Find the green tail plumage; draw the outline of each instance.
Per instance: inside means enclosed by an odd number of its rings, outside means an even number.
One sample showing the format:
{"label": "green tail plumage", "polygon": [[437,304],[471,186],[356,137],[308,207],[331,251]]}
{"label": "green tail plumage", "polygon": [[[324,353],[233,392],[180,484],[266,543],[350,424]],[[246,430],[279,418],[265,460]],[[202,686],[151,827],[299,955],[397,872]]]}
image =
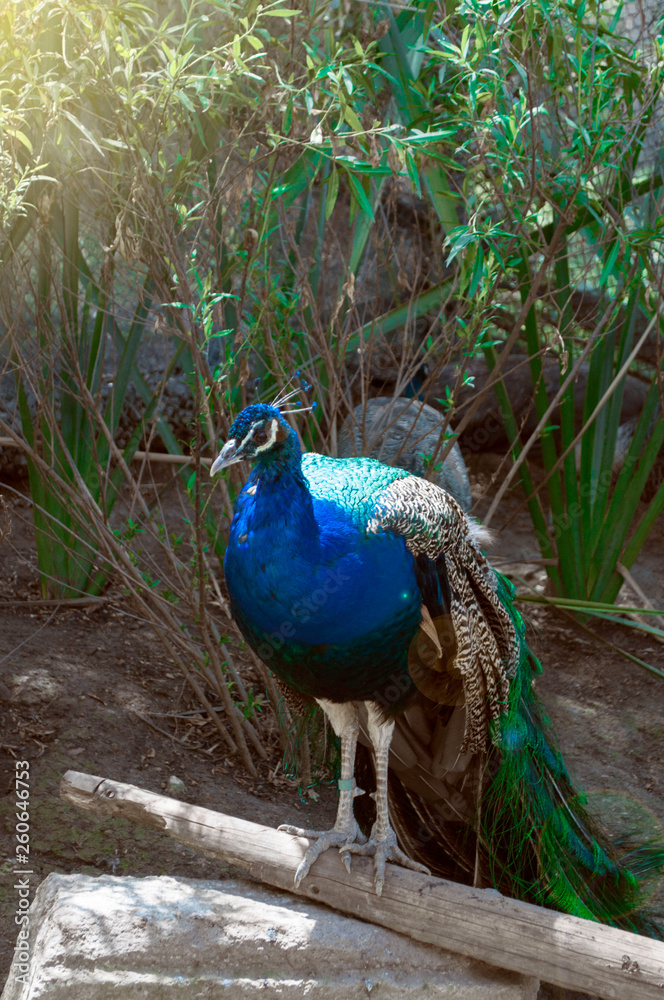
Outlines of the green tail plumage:
{"label": "green tail plumage", "polygon": [[[664,939],[657,914],[642,910],[664,869],[664,843],[639,843],[634,839],[613,840],[586,807],[586,799],[573,784],[532,681],[542,668],[526,644],[524,623],[513,603],[514,587],[498,574],[498,596],[516,630],[520,651],[519,662],[511,681],[508,706],[492,723],[489,751],[463,756],[459,748],[463,727],[454,727],[454,705],[462,698],[459,677],[451,670],[447,698],[437,703],[419,693],[416,702],[397,719],[390,760],[389,791],[391,821],[403,851],[441,877],[500,890],[507,895],[638,933]],[[359,786],[371,792],[375,787],[372,760],[365,741],[358,749],[356,775]],[[375,816],[372,799],[366,794],[355,801],[355,813],[364,832],[369,833]],[[441,720],[449,749],[438,750],[438,765],[431,750]],[[439,764],[443,758],[451,766],[446,772]]]}
{"label": "green tail plumage", "polygon": [[526,645],[524,624],[513,604],[514,588],[507,580],[499,579],[500,595],[515,624],[522,647],[521,662],[511,685],[508,711],[498,719],[496,736],[499,747],[496,770],[486,782],[480,826],[493,882],[511,894],[582,917],[593,919],[627,930],[664,937],[653,916],[638,911],[651,893],[653,879],[664,870],[664,844],[613,843],[585,807],[586,799],[574,788],[562,757],[554,743],[544,709],[533,688],[533,676],[541,672],[541,666]]}

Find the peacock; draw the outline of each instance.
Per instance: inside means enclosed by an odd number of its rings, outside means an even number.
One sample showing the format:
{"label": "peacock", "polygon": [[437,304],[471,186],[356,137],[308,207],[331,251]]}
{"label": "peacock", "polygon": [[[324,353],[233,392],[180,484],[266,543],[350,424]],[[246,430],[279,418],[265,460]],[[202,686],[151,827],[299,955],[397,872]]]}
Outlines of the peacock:
{"label": "peacock", "polygon": [[334,828],[322,832],[282,827],[311,842],[294,878],[297,886],[323,851],[336,846],[349,872],[353,855],[372,856],[376,894],[383,892],[387,862],[484,887],[587,918],[652,935],[661,933],[652,915],[638,909],[664,863],[664,844],[612,843],[586,811],[583,797],[573,785],[532,684],[542,667],[528,647],[512,584],[490,565],[484,553],[485,531],[445,490],[431,482],[367,457],[335,459],[314,453],[303,454],[282,402],[250,405],[237,416],[210,473],[244,460],[255,464],[236,501],[224,562],[232,613],[245,639],[291,696],[321,706],[340,742],[339,800]]}

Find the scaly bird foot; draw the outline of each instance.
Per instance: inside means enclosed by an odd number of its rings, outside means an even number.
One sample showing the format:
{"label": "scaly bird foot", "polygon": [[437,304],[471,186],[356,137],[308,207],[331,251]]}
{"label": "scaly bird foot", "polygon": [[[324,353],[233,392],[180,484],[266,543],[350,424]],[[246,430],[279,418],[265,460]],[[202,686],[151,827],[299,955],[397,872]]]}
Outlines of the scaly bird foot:
{"label": "scaly bird foot", "polygon": [[301,837],[314,841],[308,849],[295,874],[294,884],[296,889],[309,872],[312,865],[323,852],[332,847],[337,846],[346,869],[350,874],[351,862],[349,850],[353,847],[360,848],[366,839],[354,819],[340,827],[335,827],[326,831],[311,831],[289,825],[282,825],[277,828],[294,836]]}
{"label": "scaly bird foot", "polygon": [[382,894],[385,878],[386,862],[390,861],[408,869],[430,875],[430,870],[425,866],[409,858],[398,846],[395,832],[390,826],[384,834],[376,833],[375,826],[367,843],[352,843],[346,848],[349,852],[357,855],[374,857],[374,879],[375,889],[378,896]]}

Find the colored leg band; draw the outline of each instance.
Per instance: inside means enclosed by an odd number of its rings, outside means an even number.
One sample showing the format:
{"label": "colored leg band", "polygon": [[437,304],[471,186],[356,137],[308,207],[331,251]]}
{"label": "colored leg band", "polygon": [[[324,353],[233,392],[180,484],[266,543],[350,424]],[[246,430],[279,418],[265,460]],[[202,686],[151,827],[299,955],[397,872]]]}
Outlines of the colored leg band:
{"label": "colored leg band", "polygon": [[340,791],[352,791],[356,787],[356,783],[354,778],[349,779],[338,779],[338,787]]}

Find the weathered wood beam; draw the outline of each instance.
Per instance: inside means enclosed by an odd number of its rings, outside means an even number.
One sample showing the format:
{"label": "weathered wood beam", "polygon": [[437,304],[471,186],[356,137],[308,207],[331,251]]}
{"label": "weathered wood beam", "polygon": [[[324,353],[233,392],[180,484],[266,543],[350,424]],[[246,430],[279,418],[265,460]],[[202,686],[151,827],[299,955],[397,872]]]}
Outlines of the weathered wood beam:
{"label": "weathered wood beam", "polygon": [[448,950],[577,991],[586,991],[608,1000],[664,1000],[664,943],[505,897],[494,890],[480,890],[390,866],[381,898],[375,894],[371,860],[354,857],[352,874],[347,873],[336,850],[324,853],[297,891],[292,883],[308,842],[273,829],[191,805],[126,784],[70,770],[61,781],[61,797],[86,811],[114,815],[163,831],[180,842],[243,868],[258,880]]}

